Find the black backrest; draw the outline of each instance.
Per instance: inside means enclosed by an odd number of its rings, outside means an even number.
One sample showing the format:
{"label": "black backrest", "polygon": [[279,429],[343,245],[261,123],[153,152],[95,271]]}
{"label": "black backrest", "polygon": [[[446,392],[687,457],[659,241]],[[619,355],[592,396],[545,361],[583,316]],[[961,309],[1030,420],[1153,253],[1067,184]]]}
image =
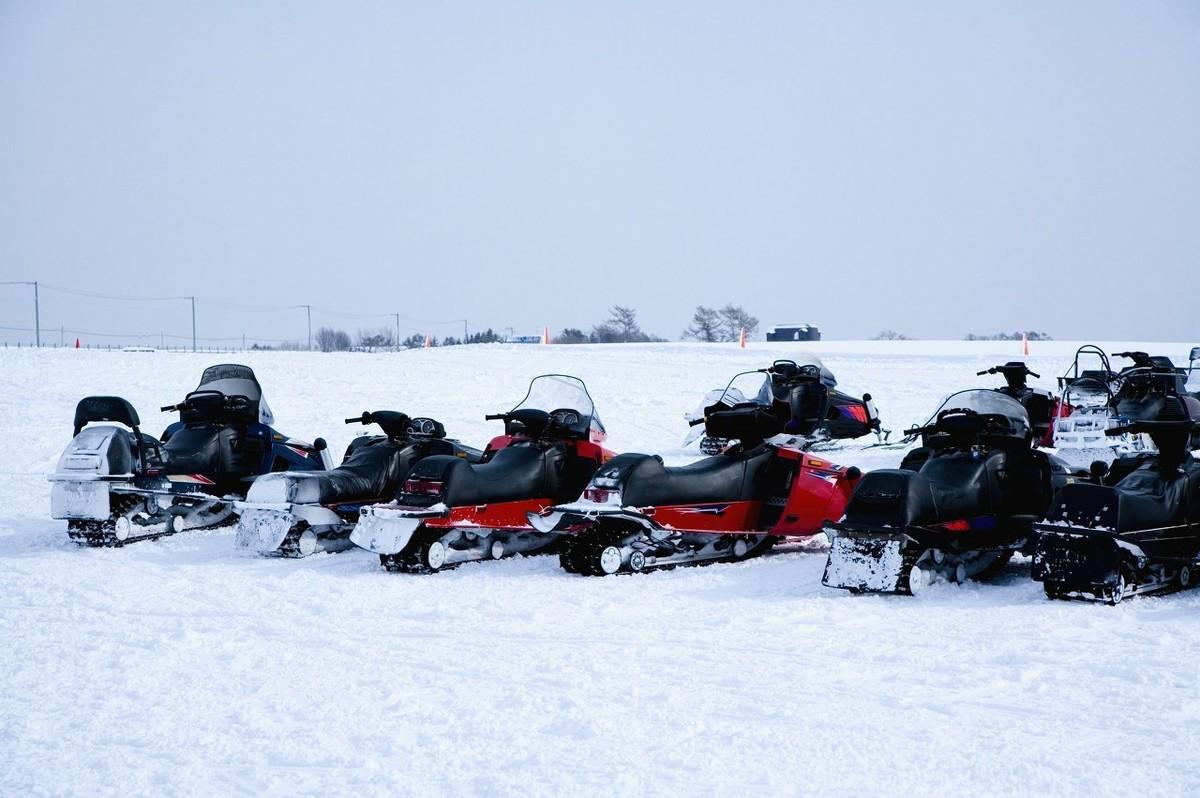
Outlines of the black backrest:
{"label": "black backrest", "polygon": [[89,396],[81,400],[77,405],[74,420],[74,435],[78,435],[84,426],[89,423],[106,421],[120,423],[133,428],[140,426],[140,420],[136,411],[128,401],[120,397],[112,396]]}

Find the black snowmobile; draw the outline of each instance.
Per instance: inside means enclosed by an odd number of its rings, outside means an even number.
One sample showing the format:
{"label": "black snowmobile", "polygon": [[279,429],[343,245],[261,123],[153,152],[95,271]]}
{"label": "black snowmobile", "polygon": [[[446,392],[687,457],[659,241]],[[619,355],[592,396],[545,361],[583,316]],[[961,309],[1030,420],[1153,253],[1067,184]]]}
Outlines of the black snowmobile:
{"label": "black snowmobile", "polygon": [[1053,425],[1059,409],[1059,399],[1045,389],[1035,388],[1027,384],[1027,377],[1040,378],[1040,375],[1030,370],[1023,361],[1011,361],[977,372],[977,376],[1001,374],[1006,382],[1006,386],[996,390],[1015,399],[1025,407],[1033,430],[1033,441],[1035,446],[1051,446],[1053,439]]}
{"label": "black snowmobile", "polygon": [[1125,596],[1193,587],[1200,562],[1200,465],[1188,451],[1200,427],[1200,400],[1169,389],[1151,400],[1157,408],[1150,420],[1141,420],[1110,429],[1107,434],[1144,433],[1153,439],[1157,452],[1118,459],[1110,468],[1100,461],[1094,465],[1091,479],[1066,485],[1056,496],[1045,523],[1037,526],[1040,536],[1033,558],[1033,578],[1042,582],[1050,598],[1077,598],[1119,603]]}
{"label": "black snowmobile", "polygon": [[344,420],[348,424],[378,425],[385,434],[360,436],[350,443],[340,466],[325,472],[293,471],[263,475],[253,482],[245,500],[234,504],[238,514],[237,545],[263,553],[295,557],[307,556],[319,551],[331,552],[354,548],[349,538],[363,506],[392,500],[417,462],[430,455],[450,455],[476,464],[482,457],[482,452],[447,438],[443,424],[429,417],[411,417],[396,411],[363,412],[361,416]]}
{"label": "black snowmobile", "polygon": [[867,473],[856,486],[842,521],[825,526],[831,543],[823,584],[853,591],[910,594],[936,577],[962,582],[968,579],[986,579],[998,572],[1017,550],[1032,550],[1034,523],[1043,519],[1055,488],[1070,477],[1065,465],[1035,447],[1027,410],[1014,398],[995,390],[975,389],[957,392],[944,400],[927,423],[906,433],[922,437],[922,446],[908,453],[899,469],[881,469]]}
{"label": "black snowmobile", "polygon": [[885,441],[889,431],[883,429],[872,396],[868,393],[858,398],[836,390],[837,378],[816,358],[809,355],[802,364],[792,360],[777,360],[764,372],[771,377],[756,396],[747,396],[728,388],[710,392],[697,410],[685,417],[690,425],[700,428],[685,440],[685,447],[699,439],[700,452],[709,455],[718,454],[736,441],[707,434],[699,423],[714,404],[718,403],[730,408],[747,402],[774,405],[783,424],[779,443],[809,451],[829,449],[838,443],[874,434],[879,442]]}
{"label": "black snowmobile", "polygon": [[217,526],[234,521],[232,500],[243,497],[255,477],[266,472],[288,470],[323,470],[328,464],[323,440],[310,444],[286,437],[272,429],[273,417],[252,369],[243,365],[227,364],[207,367],[198,387],[177,404],[160,408],[164,412],[179,412],[179,421],[168,426],[159,440],[141,431],[139,415],[129,402],[116,396],[88,396],[78,403],[74,420],[74,436],[49,479],[53,484],[51,495],[52,518],[68,520],[69,537],[83,544],[113,546],[191,529]]}

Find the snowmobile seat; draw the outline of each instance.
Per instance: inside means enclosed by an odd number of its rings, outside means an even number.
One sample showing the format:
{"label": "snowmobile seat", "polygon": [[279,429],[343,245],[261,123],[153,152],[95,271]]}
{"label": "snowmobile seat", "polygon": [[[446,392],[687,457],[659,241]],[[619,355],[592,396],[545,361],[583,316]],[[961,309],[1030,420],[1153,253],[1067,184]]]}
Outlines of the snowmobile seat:
{"label": "snowmobile seat", "polygon": [[[621,480],[622,503],[627,505],[644,507],[752,500],[758,497],[761,479],[775,452],[771,446],[759,446],[748,452],[740,449],[710,457],[682,467],[666,467],[658,457],[644,456],[626,468]],[[615,458],[609,465],[617,464]]]}
{"label": "snowmobile seat", "polygon": [[233,429],[226,427],[185,427],[174,432],[161,446],[164,462],[161,470],[166,474],[191,474],[214,475],[220,472],[222,463],[222,448],[231,448],[236,434]]}
{"label": "snowmobile seat", "polygon": [[557,496],[560,480],[566,466],[567,455],[563,446],[543,447],[517,444],[498,450],[487,463],[473,464],[454,456],[431,456],[420,461],[410,474],[408,478],[443,482],[441,501],[450,506],[476,505]]}
{"label": "snowmobile seat", "polygon": [[1135,470],[1113,487],[1088,483],[1074,483],[1063,486],[1048,517],[1086,526],[1095,526],[1119,532],[1133,532],[1184,523],[1189,499],[1200,485],[1200,474],[1181,471],[1166,478],[1153,462]]}
{"label": "snowmobile seat", "polygon": [[398,442],[382,437],[370,437],[351,445],[346,457],[338,467],[328,471],[292,472],[285,476],[294,483],[293,500],[298,503],[316,503],[330,505],[393,497],[421,453],[420,447],[407,442]]}

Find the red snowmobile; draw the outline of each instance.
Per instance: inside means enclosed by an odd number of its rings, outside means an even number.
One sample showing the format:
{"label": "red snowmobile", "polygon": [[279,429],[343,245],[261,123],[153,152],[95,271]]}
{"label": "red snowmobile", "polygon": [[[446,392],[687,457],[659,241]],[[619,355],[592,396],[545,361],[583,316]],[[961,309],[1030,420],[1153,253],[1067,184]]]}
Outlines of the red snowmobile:
{"label": "red snowmobile", "polygon": [[378,555],[387,571],[432,572],[464,562],[540,552],[552,546],[560,536],[533,529],[526,518],[546,508],[578,497],[598,467],[612,458],[613,454],[601,446],[607,435],[582,380],[564,375],[542,375],[532,380],[526,396],[513,410],[485,418],[505,422],[505,434],[490,441],[478,465],[456,456],[436,455],[424,458],[410,472],[394,502],[363,507],[350,541]]}
{"label": "red snowmobile", "polygon": [[729,394],[738,379],[765,382],[764,390],[742,390],[740,395],[758,397],[755,401],[732,403],[718,399],[694,425],[704,424],[707,435],[736,442],[722,452],[681,468],[666,467],[657,455],[619,454],[597,472],[581,500],[529,516],[531,523],[541,531],[567,534],[560,551],[560,565],[569,572],[597,576],[727,560],[739,560],[767,552],[780,538],[807,537],[820,532],[826,520],[840,518],[860,472],[855,468],[844,468],[776,440],[791,418],[791,404],[770,391],[771,368],[736,375],[725,391]]}

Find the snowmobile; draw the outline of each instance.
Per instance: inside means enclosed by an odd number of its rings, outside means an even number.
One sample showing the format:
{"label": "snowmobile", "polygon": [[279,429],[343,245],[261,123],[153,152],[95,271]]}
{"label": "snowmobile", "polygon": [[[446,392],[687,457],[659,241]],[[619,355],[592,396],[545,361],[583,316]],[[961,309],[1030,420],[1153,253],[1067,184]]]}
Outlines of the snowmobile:
{"label": "snowmobile", "polygon": [[1158,397],[1155,417],[1106,430],[1111,436],[1131,432],[1150,435],[1157,451],[1121,458],[1110,467],[1097,462],[1090,480],[1065,485],[1058,493],[1044,524],[1037,525],[1040,535],[1033,557],[1032,578],[1042,581],[1047,597],[1095,600],[1116,604],[1129,595],[1163,592],[1192,587],[1200,570],[1200,466],[1189,450],[1192,437],[1200,428],[1200,401],[1191,395],[1165,394]]}
{"label": "snowmobile", "polygon": [[[1187,370],[1179,369],[1166,356],[1151,356],[1143,352],[1122,352],[1115,355],[1131,359],[1133,363],[1117,373],[1113,372],[1104,353],[1093,345],[1079,349],[1071,370],[1060,379],[1064,401],[1063,416],[1056,420],[1054,442],[1059,456],[1071,464],[1086,467],[1094,461],[1110,462],[1118,458],[1153,453],[1155,445],[1151,434],[1131,431],[1130,422],[1150,419],[1157,411],[1159,399],[1165,395],[1188,396],[1191,364]],[[1079,370],[1080,354],[1098,357],[1100,369]],[[1118,434],[1109,432],[1120,427],[1124,432]],[[1193,440],[1193,446],[1200,445],[1199,437]]]}
{"label": "snowmobile", "polygon": [[1053,444],[1053,428],[1055,420],[1060,414],[1060,399],[1044,389],[1029,386],[1026,381],[1029,376],[1040,378],[1039,374],[1031,371],[1023,361],[1012,361],[977,372],[977,376],[1000,374],[1006,379],[1006,386],[996,390],[1017,400],[1025,408],[1032,426],[1034,445],[1047,447]]}
{"label": "snowmobile", "polygon": [[[808,537],[820,532],[827,519],[840,517],[860,472],[829,463],[796,446],[780,445],[777,437],[790,423],[789,408],[806,409],[808,382],[796,382],[786,399],[780,399],[773,383],[779,363],[770,368],[736,375],[729,387],[694,424],[703,425],[708,436],[735,442],[719,453],[683,467],[666,467],[658,455],[620,454],[597,471],[581,500],[530,515],[530,522],[542,532],[566,534],[560,553],[560,565],[568,572],[599,576],[747,558],[765,553],[782,537]],[[732,383],[747,377],[762,380],[762,391],[740,391]],[[730,395],[755,396],[756,400],[730,403]]]}
{"label": "snowmobile", "polygon": [[[760,403],[784,402],[791,405],[780,433],[791,438],[786,444],[811,451],[831,449],[839,442],[874,434],[878,442],[885,441],[889,431],[882,428],[877,410],[870,394],[864,394],[860,399],[836,390],[837,379],[816,356],[806,355],[802,364],[792,360],[778,360],[761,372],[769,374],[770,378],[753,400]],[[703,419],[712,405],[719,402],[728,407],[744,404],[748,399],[739,389],[727,390],[716,389],[707,393],[700,408],[684,417],[695,430],[684,439],[685,448],[697,443],[702,454],[715,455],[731,444],[730,440],[708,434]]]}
{"label": "snowmobile", "polygon": [[428,573],[470,561],[541,552],[553,546],[559,535],[541,533],[531,527],[526,514],[578,497],[598,467],[614,455],[601,446],[607,436],[584,383],[571,375],[542,375],[532,380],[525,398],[510,411],[485,417],[504,422],[506,432],[489,443],[479,464],[455,456],[435,455],[421,459],[407,476],[394,502],[363,507],[350,541],[379,555],[381,564],[389,571]]}
{"label": "snowmobile", "polygon": [[319,438],[312,444],[286,437],[270,427],[274,420],[253,371],[242,364],[215,365],[204,370],[198,387],[177,404],[162,407],[161,412],[179,412],[179,420],[167,427],[159,440],[141,431],[139,414],[127,400],[113,396],[89,396],[77,403],[73,437],[60,459],[55,473],[51,477],[51,517],[67,520],[70,539],[92,546],[118,546],[132,541],[150,539],[186,530],[218,526],[234,521],[233,500],[244,496],[255,476],[272,471],[295,470],[321,471],[329,466],[325,443]]}
{"label": "snowmobile", "polygon": [[870,471],[858,482],[842,520],[824,527],[831,543],[822,583],[851,591],[909,594],[939,577],[958,582],[987,579],[1000,571],[1016,551],[1030,551],[1034,540],[1033,524],[1044,517],[1055,488],[1071,478],[1064,463],[1033,447],[1033,433],[1027,411],[1017,400],[996,390],[972,389],[950,395],[923,426],[907,431],[910,436],[921,436],[922,445],[908,453],[899,468]]}
{"label": "snowmobile", "polygon": [[346,424],[379,425],[384,435],[362,435],[350,443],[340,466],[328,471],[287,471],[262,475],[253,482],[245,499],[234,504],[239,516],[236,539],[239,546],[263,553],[302,558],[318,551],[331,552],[354,548],[349,536],[364,505],[388,501],[394,497],[416,462],[430,455],[447,455],[478,463],[483,452],[446,438],[445,426],[432,418],[408,416],[396,411],[364,411],[361,416],[344,420]]}

